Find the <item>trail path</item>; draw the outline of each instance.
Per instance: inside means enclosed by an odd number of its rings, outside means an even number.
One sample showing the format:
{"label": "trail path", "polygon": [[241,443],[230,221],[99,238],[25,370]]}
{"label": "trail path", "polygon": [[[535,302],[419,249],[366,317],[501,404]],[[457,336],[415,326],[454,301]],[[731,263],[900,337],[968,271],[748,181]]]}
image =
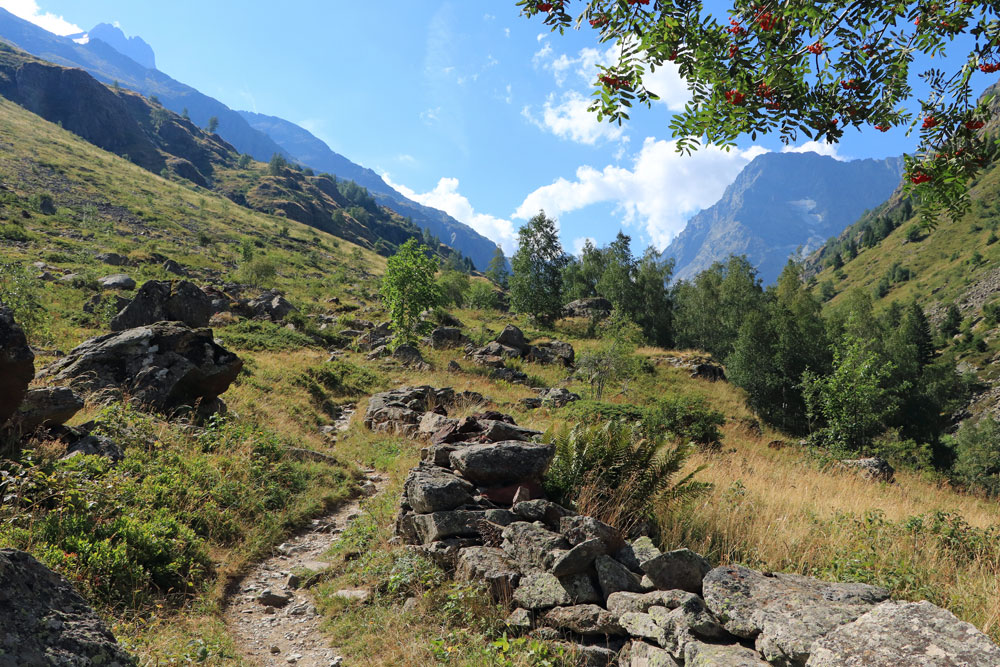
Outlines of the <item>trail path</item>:
{"label": "trail path", "polygon": [[[230,632],[243,656],[251,663],[271,667],[293,664],[302,667],[334,667],[342,664],[342,660],[320,629],[322,618],[317,612],[311,591],[307,588],[299,588],[292,573],[306,569],[317,573],[330,565],[323,557],[350,522],[359,515],[361,502],[366,497],[382,491],[386,480],[372,471],[367,471],[368,481],[362,485],[367,492],[325,516],[315,519],[307,529],[276,548],[274,555],[254,566],[226,601],[225,619]],[[367,592],[356,590],[355,595],[362,596]],[[346,427],[346,418],[340,427]]]}

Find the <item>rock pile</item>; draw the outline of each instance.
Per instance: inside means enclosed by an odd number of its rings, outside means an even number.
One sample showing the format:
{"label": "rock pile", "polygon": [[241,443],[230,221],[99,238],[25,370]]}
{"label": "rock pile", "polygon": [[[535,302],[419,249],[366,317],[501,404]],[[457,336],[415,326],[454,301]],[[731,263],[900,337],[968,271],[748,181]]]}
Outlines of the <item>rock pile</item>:
{"label": "rock pile", "polygon": [[124,667],[136,664],[123,650],[95,612],[65,579],[48,569],[27,553],[11,549],[0,549],[0,667],[15,667],[23,665],[103,665],[107,667]]}
{"label": "rock pile", "polygon": [[563,309],[563,317],[572,317],[603,318],[608,316],[613,308],[611,302],[604,298],[600,297],[594,297],[575,300],[565,305]]}
{"label": "rock pile", "polygon": [[[463,427],[427,407],[455,393],[421,386],[375,396],[371,425],[392,423],[374,416],[394,409],[406,415],[404,432],[434,434],[420,464],[406,478],[396,529],[398,538],[437,562],[459,580],[484,583],[495,597],[514,608],[507,622],[510,629],[571,646],[583,665],[742,667],[777,665],[789,667],[924,665],[1000,665],[1000,649],[975,628],[930,603],[888,602],[888,591],[870,585],[833,583],[793,574],[764,573],[734,565],[712,568],[705,558],[685,548],[662,553],[647,536],[627,541],[616,529],[593,518],[580,515],[545,499],[540,482],[555,453],[551,445],[477,433],[475,441],[462,441]],[[491,420],[512,427],[514,420]]]}
{"label": "rock pile", "polygon": [[186,281],[161,281],[151,280],[142,285],[132,300],[111,320],[111,330],[117,332],[165,321],[182,322],[191,327],[206,327],[214,312],[211,298],[193,283]]}
{"label": "rock pile", "polygon": [[375,395],[370,398],[364,419],[365,426],[374,431],[395,433],[410,436],[416,434],[426,413],[431,412],[445,417],[448,406],[460,405],[469,406],[484,404],[486,401],[482,395],[475,392],[456,392],[449,388],[437,389],[427,386],[405,387]]}
{"label": "rock pile", "polygon": [[559,341],[543,342],[535,344],[529,344],[521,330],[514,325],[507,325],[495,340],[478,349],[470,349],[468,356],[476,363],[494,369],[489,377],[516,383],[527,383],[527,376],[523,372],[507,367],[505,361],[511,359],[519,359],[548,364],[557,363],[571,368],[575,360],[575,351],[569,343]]}

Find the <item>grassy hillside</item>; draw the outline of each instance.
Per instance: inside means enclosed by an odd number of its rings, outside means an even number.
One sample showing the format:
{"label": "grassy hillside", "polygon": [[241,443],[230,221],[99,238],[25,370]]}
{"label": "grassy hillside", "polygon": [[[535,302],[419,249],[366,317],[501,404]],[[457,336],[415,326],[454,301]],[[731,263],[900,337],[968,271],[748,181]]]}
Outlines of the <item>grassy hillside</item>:
{"label": "grassy hillside", "polygon": [[[320,330],[318,316],[380,320],[385,316],[374,296],[386,260],[367,250],[290,220],[250,210],[189,182],[165,179],[91,144],[3,99],[0,104],[0,263],[28,266],[27,288],[38,299],[30,332],[42,366],[63,351],[107,330],[106,315],[83,313],[100,276],[125,271],[138,281],[172,277],[162,263],[173,259],[201,286],[260,279],[281,290],[299,310],[292,326],[241,321],[214,328],[217,337],[247,362],[241,377],[224,395],[231,415],[202,429],[116,404],[89,403],[73,424],[96,418],[126,447],[126,460],[115,469],[98,460],[63,462],[55,444],[39,441],[23,464],[4,463],[28,499],[44,496],[44,502],[0,506],[0,545],[27,549],[70,578],[112,623],[118,636],[147,664],[242,664],[219,612],[227,584],[301,525],[354,492],[362,465],[382,470],[391,481],[334,548],[335,566],[317,590],[331,641],[351,664],[548,664],[545,649],[528,644],[499,645],[501,611],[486,601],[479,588],[448,583],[441,573],[390,541],[399,489],[423,442],[368,432],[361,423],[367,394],[403,384],[428,384],[480,391],[521,424],[541,430],[562,428],[617,412],[638,420],[663,401],[682,401],[691,416],[718,410],[725,419],[719,446],[700,449],[687,463],[712,490],[692,503],[660,507],[658,518],[663,547],[689,546],[719,563],[738,561],[756,567],[887,585],[898,597],[929,598],[1000,639],[1000,512],[994,502],[956,493],[936,479],[900,471],[895,485],[873,484],[811,456],[753,418],[740,389],[693,378],[672,360],[691,353],[641,348],[645,371],[626,387],[609,387],[603,403],[586,401],[558,409],[526,410],[518,400],[535,395],[533,387],[565,386],[589,399],[590,387],[560,367],[523,362],[533,388],[491,380],[459,351],[423,350],[430,371],[409,370],[391,360],[371,361],[348,345],[333,363],[327,348],[344,345],[331,328]],[[484,343],[512,321],[530,338],[571,341],[579,354],[597,345],[585,321],[560,320],[550,330],[497,311],[454,310],[472,340]],[[336,406],[360,403],[347,431],[333,442],[319,431],[333,422]],[[374,592],[368,602],[348,602],[333,593],[345,585],[364,585]],[[293,446],[334,456],[334,462],[303,462],[288,453]],[[124,267],[100,264],[97,253],[118,252],[134,262]],[[276,269],[273,278],[253,269],[262,262]],[[838,286],[862,276],[847,268]],[[932,237],[900,248],[931,248]]]}

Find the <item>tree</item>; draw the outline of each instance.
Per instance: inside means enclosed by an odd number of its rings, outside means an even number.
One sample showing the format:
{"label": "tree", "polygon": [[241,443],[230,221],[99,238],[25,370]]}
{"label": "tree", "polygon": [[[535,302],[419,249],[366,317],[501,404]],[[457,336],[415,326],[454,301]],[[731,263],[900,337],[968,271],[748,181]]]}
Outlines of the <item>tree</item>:
{"label": "tree", "polygon": [[436,304],[439,298],[438,290],[434,278],[437,268],[435,260],[431,258],[429,249],[412,238],[401,245],[395,255],[388,258],[380,290],[383,302],[389,312],[391,328],[395,334],[394,345],[413,343],[416,337],[416,328],[420,313]]}
{"label": "tree", "polygon": [[288,166],[288,162],[284,156],[278,153],[274,153],[269,163],[268,168],[269,175],[276,176],[281,175]]}
{"label": "tree", "polygon": [[451,270],[444,270],[436,281],[437,290],[440,298],[439,304],[445,307],[450,306],[461,308],[465,303],[467,294],[470,288],[470,279],[468,275],[462,272]]}
{"label": "tree", "polygon": [[501,248],[497,246],[486,270],[486,277],[495,284],[505,289],[508,287],[509,279],[509,272],[507,266],[507,260]]}
{"label": "tree", "polygon": [[[933,3],[911,0],[893,3],[876,0],[805,2],[734,0],[724,14],[716,6],[702,3],[605,0],[558,1],[520,0],[516,3],[528,17],[538,16],[555,32],[582,25],[597,31],[600,42],[617,45],[618,61],[600,66],[594,109],[600,118],[622,123],[634,101],[649,105],[657,96],[645,87],[646,74],[671,63],[688,85],[692,101],[670,123],[680,151],[690,151],[702,144],[731,146],[739,136],[778,133],[786,144],[801,136],[837,142],[848,127],[886,131],[894,127],[919,127],[921,142],[918,154],[906,157],[907,185],[920,193],[927,222],[944,207],[959,213],[967,204],[967,184],[988,158],[993,142],[978,132],[995,113],[990,100],[977,100],[972,73],[1000,71],[1000,26],[996,4],[979,0]],[[914,101],[914,67],[935,66],[919,74],[927,93]],[[937,65],[945,53],[967,47],[968,51]]]}
{"label": "tree", "polygon": [[962,424],[954,439],[956,458],[952,473],[955,480],[973,489],[979,489],[994,497],[1000,494],[1000,423],[991,416],[986,416],[976,422],[969,420]]}
{"label": "tree", "polygon": [[216,132],[219,126],[219,120],[217,116],[213,116],[209,118],[206,128],[208,133],[213,134]]}
{"label": "tree", "polygon": [[578,374],[590,383],[594,400],[601,400],[607,383],[615,381],[628,381],[638,373],[639,361],[635,354],[635,349],[642,336],[637,326],[621,311],[615,310],[602,326],[602,345],[581,355],[578,361]]}
{"label": "tree", "polygon": [[950,303],[940,325],[940,330],[943,335],[949,337],[955,336],[959,332],[962,321],[961,313],[956,304]]}
{"label": "tree", "polygon": [[510,282],[510,294],[511,306],[515,311],[527,314],[542,322],[551,322],[559,316],[563,307],[562,290],[562,271],[568,261],[560,243],[554,221],[546,216],[544,212],[540,212],[519,229],[518,249],[511,261],[513,272]]}

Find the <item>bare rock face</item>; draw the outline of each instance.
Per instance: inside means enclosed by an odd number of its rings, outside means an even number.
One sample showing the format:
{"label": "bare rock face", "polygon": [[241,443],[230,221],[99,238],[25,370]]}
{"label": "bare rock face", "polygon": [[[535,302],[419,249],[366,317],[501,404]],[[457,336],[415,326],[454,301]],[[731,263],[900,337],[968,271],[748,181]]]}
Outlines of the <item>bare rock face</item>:
{"label": "bare rock face", "polygon": [[116,389],[130,396],[139,403],[157,410],[169,411],[182,406],[193,406],[196,402],[209,403],[225,391],[236,378],[243,366],[239,357],[216,344],[210,329],[192,329],[176,322],[161,322],[88,340],[46,369],[45,373],[82,391],[89,392],[107,389]]}
{"label": "bare rock face", "polygon": [[884,602],[853,622],[839,627],[814,643],[807,667],[894,667],[901,664],[910,667],[990,666],[1000,665],[1000,648],[972,625],[958,620],[953,614],[926,601],[913,603],[907,602]]}
{"label": "bare rock face", "polygon": [[4,423],[16,412],[22,401],[29,385],[34,376],[34,355],[21,328],[14,320],[12,311],[0,304],[0,424]]}
{"label": "bare rock face", "polygon": [[212,299],[193,283],[186,281],[147,281],[140,288],[131,302],[111,320],[111,331],[121,331],[165,321],[181,322],[191,327],[206,327],[214,312]]}
{"label": "bare rock face", "polygon": [[767,661],[781,665],[805,665],[813,642],[838,626],[851,622],[888,598],[888,592],[883,589],[863,584],[846,584],[825,582],[799,575],[787,574],[764,574],[739,566],[725,566],[713,569],[704,579],[704,598],[709,608],[719,619],[727,631],[741,638],[756,640],[756,648]]}
{"label": "bare rock face", "polygon": [[0,667],[12,667],[26,665],[45,665],[66,666],[101,665],[108,667],[124,667],[137,664],[123,650],[95,612],[64,578],[45,567],[29,554],[14,549],[0,549]]}

